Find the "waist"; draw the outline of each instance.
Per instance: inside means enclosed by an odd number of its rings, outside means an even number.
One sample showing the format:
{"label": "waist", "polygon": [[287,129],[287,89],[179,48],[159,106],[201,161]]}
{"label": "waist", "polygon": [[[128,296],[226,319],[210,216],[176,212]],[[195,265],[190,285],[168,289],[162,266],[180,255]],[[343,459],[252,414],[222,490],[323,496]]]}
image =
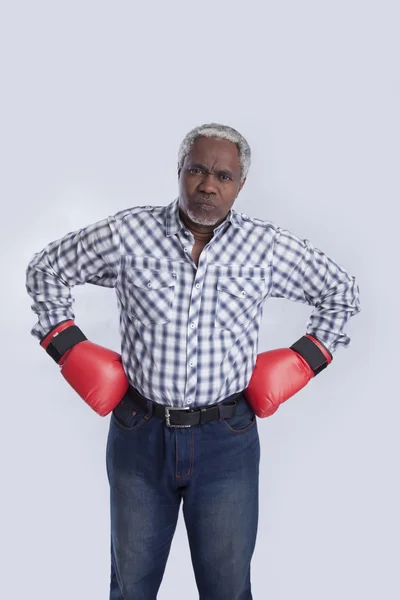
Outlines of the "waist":
{"label": "waist", "polygon": [[163,404],[157,403],[143,396],[134,388],[130,386],[126,394],[121,402],[127,409],[130,404],[132,408],[139,407],[148,413],[166,421],[167,426],[180,427],[178,426],[188,427],[192,425],[207,423],[213,420],[218,419],[230,418],[236,414],[236,407],[239,402],[246,402],[243,391],[237,392],[213,404],[209,404],[204,406],[182,407],[176,407]]}

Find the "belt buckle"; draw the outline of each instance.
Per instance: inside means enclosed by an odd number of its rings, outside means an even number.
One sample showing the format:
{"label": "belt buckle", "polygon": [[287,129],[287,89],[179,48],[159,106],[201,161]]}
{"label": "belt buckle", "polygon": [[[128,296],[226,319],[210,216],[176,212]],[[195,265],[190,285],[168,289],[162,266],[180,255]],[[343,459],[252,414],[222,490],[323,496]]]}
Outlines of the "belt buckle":
{"label": "belt buckle", "polygon": [[165,419],[167,427],[174,428],[187,428],[192,426],[190,425],[181,425],[171,424],[170,421],[170,411],[177,410],[189,410],[190,407],[175,407],[165,406]]}

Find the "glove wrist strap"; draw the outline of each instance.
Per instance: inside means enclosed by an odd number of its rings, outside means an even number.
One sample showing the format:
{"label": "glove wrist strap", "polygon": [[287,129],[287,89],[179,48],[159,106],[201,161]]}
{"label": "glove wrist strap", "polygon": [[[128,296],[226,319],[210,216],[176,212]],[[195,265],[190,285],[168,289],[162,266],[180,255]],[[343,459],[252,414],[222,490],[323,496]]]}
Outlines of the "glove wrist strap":
{"label": "glove wrist strap", "polygon": [[65,329],[55,335],[45,349],[46,351],[56,363],[60,362],[64,354],[75,345],[83,341],[87,340],[87,338],[83,333],[75,324]]}
{"label": "glove wrist strap", "polygon": [[[328,366],[332,360],[332,355],[318,340],[318,345],[312,340],[311,336],[303,336],[289,348],[293,350],[303,357],[312,370],[315,376]],[[319,347],[319,345],[325,349],[325,354]]]}

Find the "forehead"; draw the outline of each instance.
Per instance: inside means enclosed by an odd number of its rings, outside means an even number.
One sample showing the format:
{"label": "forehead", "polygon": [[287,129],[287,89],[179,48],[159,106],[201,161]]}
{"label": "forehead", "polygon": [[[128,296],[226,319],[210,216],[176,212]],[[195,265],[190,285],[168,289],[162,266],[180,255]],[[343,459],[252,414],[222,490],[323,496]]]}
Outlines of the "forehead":
{"label": "forehead", "polygon": [[202,136],[197,138],[186,158],[192,162],[202,162],[208,165],[210,163],[224,165],[233,169],[236,168],[240,168],[239,150],[233,142],[223,139]]}

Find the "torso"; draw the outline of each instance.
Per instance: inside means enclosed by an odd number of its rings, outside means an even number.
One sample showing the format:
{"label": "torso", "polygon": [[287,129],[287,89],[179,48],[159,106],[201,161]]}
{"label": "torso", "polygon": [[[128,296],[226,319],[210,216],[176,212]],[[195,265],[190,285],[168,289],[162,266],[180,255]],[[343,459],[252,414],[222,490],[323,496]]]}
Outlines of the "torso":
{"label": "torso", "polygon": [[208,242],[209,240],[203,241],[205,240],[197,240],[196,238],[191,254],[192,258],[196,265],[197,267],[200,255],[203,249]]}

